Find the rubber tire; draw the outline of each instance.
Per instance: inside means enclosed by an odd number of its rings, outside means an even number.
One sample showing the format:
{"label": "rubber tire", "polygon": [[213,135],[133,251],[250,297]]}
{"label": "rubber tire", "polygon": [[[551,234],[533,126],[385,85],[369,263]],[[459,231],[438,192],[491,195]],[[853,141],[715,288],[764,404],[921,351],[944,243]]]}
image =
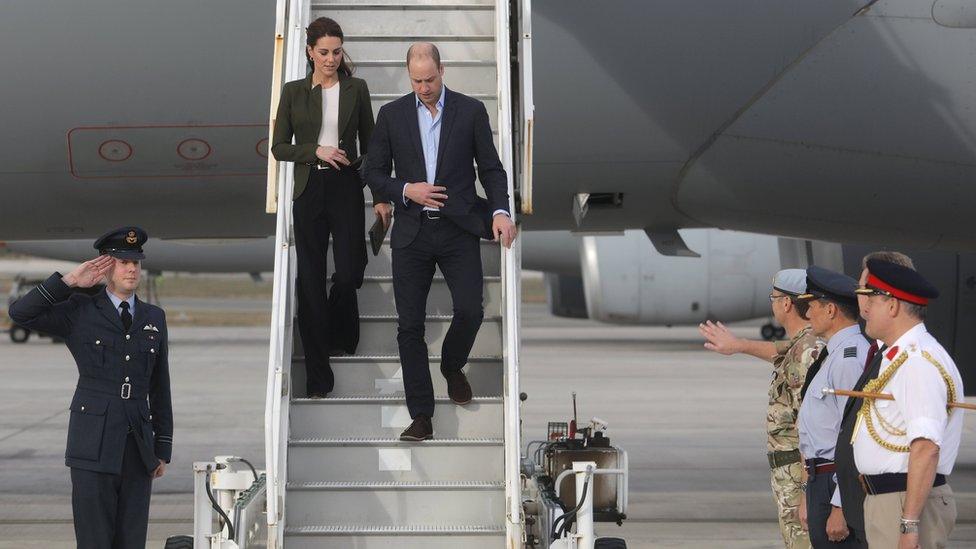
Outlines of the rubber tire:
{"label": "rubber tire", "polygon": [[23,343],[27,342],[31,333],[29,329],[14,325],[10,328],[9,333],[10,339],[15,343]]}
{"label": "rubber tire", "polygon": [[775,328],[775,332],[774,334],[775,338],[780,340],[785,339],[786,335],[786,329],[783,327],[777,327]]}
{"label": "rubber tire", "polygon": [[626,543],[623,539],[619,538],[600,538],[595,541],[594,549],[626,549]]}
{"label": "rubber tire", "polygon": [[760,334],[763,340],[770,341],[774,338],[775,334],[775,327],[771,324],[766,324],[761,327]]}
{"label": "rubber tire", "polygon": [[170,536],[167,540],[164,549],[193,549],[194,545],[194,541],[192,536],[182,535],[177,536]]}

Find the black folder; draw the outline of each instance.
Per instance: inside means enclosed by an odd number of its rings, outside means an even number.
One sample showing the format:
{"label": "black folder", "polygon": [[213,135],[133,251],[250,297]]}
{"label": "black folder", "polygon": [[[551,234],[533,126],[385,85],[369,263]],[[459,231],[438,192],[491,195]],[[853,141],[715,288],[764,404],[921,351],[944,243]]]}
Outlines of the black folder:
{"label": "black folder", "polygon": [[369,230],[369,236],[372,252],[374,256],[378,255],[388,230],[380,216],[376,216],[376,220]]}

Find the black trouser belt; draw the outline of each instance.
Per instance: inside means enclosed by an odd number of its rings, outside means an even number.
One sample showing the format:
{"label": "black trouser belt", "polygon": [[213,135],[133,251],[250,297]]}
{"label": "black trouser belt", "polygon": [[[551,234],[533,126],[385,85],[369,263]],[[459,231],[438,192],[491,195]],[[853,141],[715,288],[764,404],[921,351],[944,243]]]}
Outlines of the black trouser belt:
{"label": "black trouser belt", "polygon": [[770,468],[774,469],[800,462],[800,453],[798,449],[794,450],[786,451],[780,451],[768,452],[767,456]]}
{"label": "black trouser belt", "polygon": [[[879,495],[899,492],[903,492],[907,490],[907,473],[887,473],[876,475],[859,475],[859,480],[864,491],[868,495]],[[940,474],[936,474],[932,487],[936,487],[944,485],[948,482],[945,475]]]}

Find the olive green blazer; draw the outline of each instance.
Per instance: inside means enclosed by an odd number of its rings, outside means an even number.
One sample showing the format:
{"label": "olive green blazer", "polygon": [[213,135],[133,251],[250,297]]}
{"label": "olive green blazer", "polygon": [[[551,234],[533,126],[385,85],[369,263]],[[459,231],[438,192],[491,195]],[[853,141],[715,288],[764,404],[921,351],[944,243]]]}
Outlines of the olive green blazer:
{"label": "olive green blazer", "polygon": [[[293,199],[297,199],[306,187],[312,166],[318,161],[315,153],[322,122],[322,87],[317,85],[313,89],[311,73],[306,78],[286,83],[282,90],[275,120],[271,151],[276,160],[295,163],[294,175],[295,181]],[[350,161],[359,157],[360,153],[365,154],[374,125],[370,95],[366,82],[361,79],[340,74],[338,115],[339,147],[344,150]]]}

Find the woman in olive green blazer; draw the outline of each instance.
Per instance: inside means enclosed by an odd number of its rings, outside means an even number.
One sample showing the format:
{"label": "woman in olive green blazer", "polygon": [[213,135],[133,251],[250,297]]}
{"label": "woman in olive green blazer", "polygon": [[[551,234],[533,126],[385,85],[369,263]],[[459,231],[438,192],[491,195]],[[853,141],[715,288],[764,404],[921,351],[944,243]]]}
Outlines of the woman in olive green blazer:
{"label": "woman in olive green blazer", "polygon": [[[329,361],[330,354],[355,353],[359,338],[359,317],[356,290],[361,286],[367,260],[363,185],[356,170],[363,160],[374,124],[369,91],[366,82],[353,76],[349,61],[343,50],[343,32],[335,21],[324,17],[316,20],[307,29],[307,56],[311,71],[306,78],[286,83],[283,88],[274,125],[272,153],[277,160],[294,162],[295,170],[293,213],[298,271],[297,293],[299,330],[304,348],[307,377],[306,385],[308,397],[323,397],[333,390],[334,380]],[[327,257],[331,238],[335,263],[331,291],[326,293]],[[383,200],[373,200],[375,213],[389,223],[392,207]]]}

